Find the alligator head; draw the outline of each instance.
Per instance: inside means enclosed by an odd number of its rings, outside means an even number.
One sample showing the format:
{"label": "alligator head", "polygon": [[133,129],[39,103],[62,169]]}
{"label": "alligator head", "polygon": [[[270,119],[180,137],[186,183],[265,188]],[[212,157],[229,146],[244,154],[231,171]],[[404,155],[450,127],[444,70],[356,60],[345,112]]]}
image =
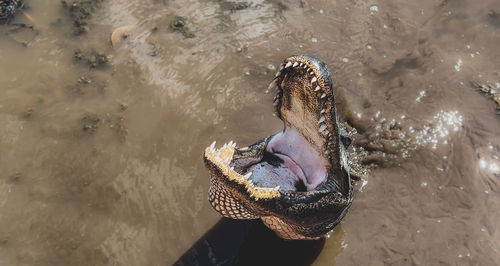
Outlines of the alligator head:
{"label": "alligator head", "polygon": [[259,141],[251,146],[239,148],[231,141],[216,149],[215,143],[205,149],[204,161],[211,174],[209,193],[209,200],[214,209],[224,216],[236,219],[252,219],[261,218],[265,224],[284,239],[313,239],[321,237],[333,229],[345,215],[352,201],[353,195],[351,181],[348,169],[344,143],[339,132],[331,75],[325,63],[314,57],[308,56],[291,56],[285,60],[270,85],[270,89],[278,90],[274,102],[276,115],[285,123],[283,131]]}

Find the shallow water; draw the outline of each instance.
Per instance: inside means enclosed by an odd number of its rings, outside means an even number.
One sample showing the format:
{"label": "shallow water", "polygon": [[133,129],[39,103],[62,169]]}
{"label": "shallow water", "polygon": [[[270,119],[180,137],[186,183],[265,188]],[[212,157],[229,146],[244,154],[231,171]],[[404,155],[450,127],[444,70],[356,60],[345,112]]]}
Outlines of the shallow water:
{"label": "shallow water", "polygon": [[[0,265],[160,265],[172,263],[220,217],[207,202],[208,174],[201,159],[204,148],[214,139],[222,143],[232,139],[244,146],[280,130],[281,122],[272,115],[272,93],[266,93],[267,86],[281,60],[292,54],[312,54],[324,60],[333,72],[336,85],[344,89],[348,106],[369,132],[383,132],[384,120],[399,122],[404,133],[411,139],[401,154],[384,167],[372,169],[369,175],[357,183],[355,199],[350,212],[328,240],[316,265],[447,264],[495,265],[500,259],[500,136],[500,116],[495,113],[495,103],[477,91],[471,83],[488,84],[500,91],[500,17],[496,1],[390,1],[251,1],[247,9],[233,11],[229,2],[212,0],[180,1],[106,0],[94,14],[87,34],[73,37],[71,21],[59,1],[40,0],[28,2],[31,21],[19,13],[12,23],[29,23],[36,31],[8,32],[7,26],[0,27]],[[86,53],[96,50],[112,56],[108,66],[93,68],[73,57],[77,48]],[[183,16],[195,37],[186,39],[168,26],[175,16]],[[127,25],[134,27],[127,38],[113,49],[109,38],[114,29]]]}

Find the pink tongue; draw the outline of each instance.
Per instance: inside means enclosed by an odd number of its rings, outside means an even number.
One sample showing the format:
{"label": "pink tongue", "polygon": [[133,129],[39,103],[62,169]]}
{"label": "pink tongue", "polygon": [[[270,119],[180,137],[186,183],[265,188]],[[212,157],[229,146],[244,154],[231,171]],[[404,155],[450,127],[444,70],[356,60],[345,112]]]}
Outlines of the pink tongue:
{"label": "pink tongue", "polygon": [[284,161],[284,166],[288,168],[298,177],[302,180],[305,185],[309,184],[302,170],[299,165],[298,165],[292,160],[288,157],[288,156],[277,153],[273,154],[277,156],[280,158]]}
{"label": "pink tongue", "polygon": [[326,180],[326,169],[324,165],[324,160],[303,136],[297,132],[294,128],[289,127],[283,132],[281,132],[272,137],[266,148],[268,151],[281,158],[286,166],[301,179],[303,180],[308,190],[314,190],[318,185]]}

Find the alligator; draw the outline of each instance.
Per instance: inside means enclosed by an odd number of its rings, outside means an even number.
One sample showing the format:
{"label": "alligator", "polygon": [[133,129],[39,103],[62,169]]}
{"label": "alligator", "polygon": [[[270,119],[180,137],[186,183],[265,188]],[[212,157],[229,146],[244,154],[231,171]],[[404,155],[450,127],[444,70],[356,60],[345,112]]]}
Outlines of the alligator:
{"label": "alligator", "polygon": [[235,142],[230,141],[217,149],[215,141],[204,151],[204,162],[210,173],[209,202],[215,210],[225,217],[236,219],[259,219],[282,239],[309,240],[322,238],[336,226],[346,214],[353,200],[353,191],[346,151],[351,139],[339,129],[331,73],[325,63],[313,56],[295,55],[287,58],[280,67],[268,89],[277,91],[274,101],[275,115],[284,122],[284,128],[281,132],[263,139],[247,147],[237,147]]}

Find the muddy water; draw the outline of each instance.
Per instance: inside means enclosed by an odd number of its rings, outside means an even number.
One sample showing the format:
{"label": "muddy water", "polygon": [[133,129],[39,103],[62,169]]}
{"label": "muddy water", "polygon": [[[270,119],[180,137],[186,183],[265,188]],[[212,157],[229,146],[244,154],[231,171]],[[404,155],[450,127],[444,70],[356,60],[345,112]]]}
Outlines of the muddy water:
{"label": "muddy water", "polygon": [[[348,106],[367,135],[383,134],[385,121],[398,123],[403,138],[409,139],[396,156],[389,156],[383,167],[375,168],[356,185],[355,201],[347,217],[328,239],[316,265],[442,264],[449,265],[495,265],[500,259],[500,136],[500,116],[495,113],[495,103],[477,91],[470,82],[486,84],[500,90],[500,11],[494,0],[480,1],[364,1],[250,1],[250,6],[239,10],[234,3],[221,1],[185,1],[105,0],[92,17],[86,34],[75,37],[69,17],[58,1],[28,1],[31,20],[19,13],[13,22],[33,24],[35,31],[11,32],[12,28],[0,27],[0,265],[161,265],[171,263],[220,218],[207,202],[208,175],[201,160],[202,149],[214,139],[223,142],[233,139],[242,146],[280,130],[281,124],[272,114],[272,93],[266,93],[266,87],[279,63],[288,55],[300,53],[316,55],[330,65],[337,86],[345,91]],[[79,49],[86,55],[96,50],[112,57],[108,64],[92,69],[84,60],[75,61],[74,52]],[[175,16],[183,16],[194,38],[184,38],[180,32],[172,32],[168,26]],[[125,25],[134,26],[127,38],[113,49],[109,40],[112,30]]]}

